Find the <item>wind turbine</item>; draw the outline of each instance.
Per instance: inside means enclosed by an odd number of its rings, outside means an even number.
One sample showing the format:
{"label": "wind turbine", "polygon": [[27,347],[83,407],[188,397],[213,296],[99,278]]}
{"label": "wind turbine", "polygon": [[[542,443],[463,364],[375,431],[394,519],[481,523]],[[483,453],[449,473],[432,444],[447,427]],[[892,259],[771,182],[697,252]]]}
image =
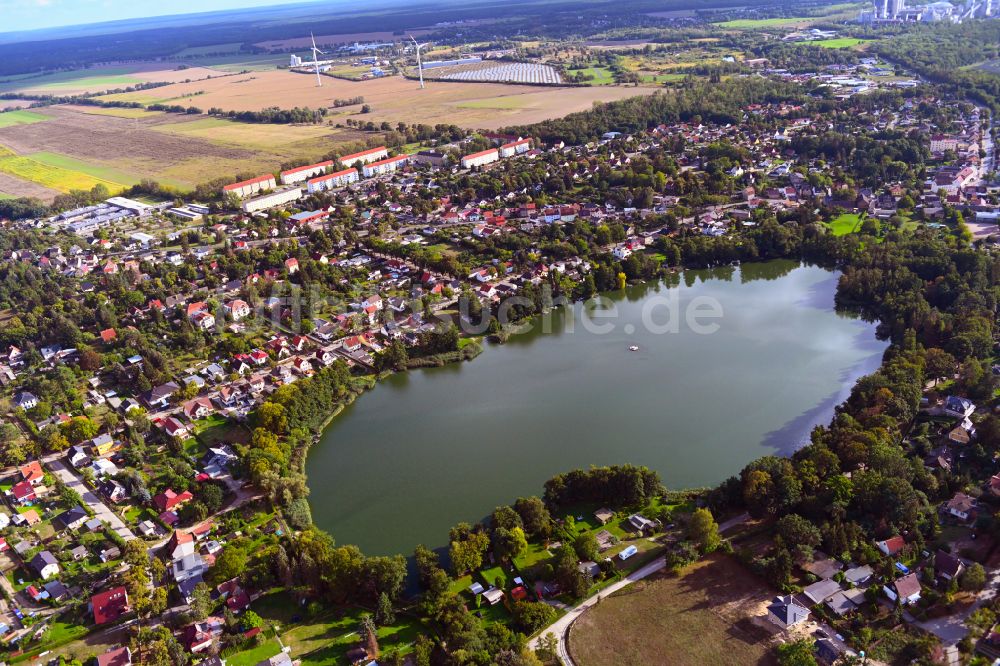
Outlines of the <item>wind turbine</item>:
{"label": "wind turbine", "polygon": [[422,72],[421,49],[427,46],[429,43],[418,44],[411,34],[410,38],[415,47],[418,64],[418,69],[420,84],[421,89],[424,89],[424,81]]}
{"label": "wind turbine", "polygon": [[311,49],[312,51],[314,68],[317,82],[317,88],[322,86],[320,75],[318,56],[320,54],[325,55],[325,53],[317,48],[314,37],[312,32],[310,33],[312,45]]}

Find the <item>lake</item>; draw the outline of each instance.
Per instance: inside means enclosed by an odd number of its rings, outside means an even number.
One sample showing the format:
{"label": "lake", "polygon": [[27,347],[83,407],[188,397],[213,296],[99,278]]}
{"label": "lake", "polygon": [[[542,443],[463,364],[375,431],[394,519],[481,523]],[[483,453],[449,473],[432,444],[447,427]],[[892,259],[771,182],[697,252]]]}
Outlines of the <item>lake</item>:
{"label": "lake", "polygon": [[[543,332],[542,321],[502,345],[487,345],[484,353],[471,362],[392,375],[343,411],[309,452],[307,470],[314,521],[340,544],[356,543],[368,554],[409,554],[418,542],[435,548],[446,544],[448,528],[461,521],[475,521],[520,496],[541,495],[544,482],[556,473],[587,466],[631,463],[656,469],[669,488],[711,486],[740,471],[747,462],[767,454],[789,454],[805,442],[815,424],[827,423],[856,380],[878,368],[887,343],[877,340],[874,325],[833,311],[838,273],[786,260],[730,268],[687,272],[672,278],[673,287],[661,282],[631,287],[603,296],[618,309],[615,319],[599,319],[583,304],[554,311]],[[721,307],[722,317],[694,321],[698,327],[717,326],[714,334],[694,329],[683,321],[676,332],[650,332],[643,316],[663,325],[671,297],[682,320],[693,304],[702,313]],[[594,328],[611,324],[611,332],[595,333]]]}

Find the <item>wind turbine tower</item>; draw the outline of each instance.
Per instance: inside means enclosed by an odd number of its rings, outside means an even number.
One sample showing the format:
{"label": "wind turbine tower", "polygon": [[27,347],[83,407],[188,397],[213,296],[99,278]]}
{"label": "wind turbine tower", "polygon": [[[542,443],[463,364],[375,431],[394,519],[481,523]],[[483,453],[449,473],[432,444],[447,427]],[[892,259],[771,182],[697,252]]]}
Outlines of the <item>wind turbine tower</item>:
{"label": "wind turbine tower", "polygon": [[311,47],[314,67],[317,83],[317,88],[322,86],[320,75],[318,55],[326,55],[322,51],[317,48],[314,37],[312,32],[310,33],[312,46]]}
{"label": "wind turbine tower", "polygon": [[421,89],[424,89],[424,82],[422,70],[421,49],[427,46],[429,43],[418,44],[411,34],[410,38],[414,45],[416,51],[416,55],[418,64],[418,69],[420,85]]}

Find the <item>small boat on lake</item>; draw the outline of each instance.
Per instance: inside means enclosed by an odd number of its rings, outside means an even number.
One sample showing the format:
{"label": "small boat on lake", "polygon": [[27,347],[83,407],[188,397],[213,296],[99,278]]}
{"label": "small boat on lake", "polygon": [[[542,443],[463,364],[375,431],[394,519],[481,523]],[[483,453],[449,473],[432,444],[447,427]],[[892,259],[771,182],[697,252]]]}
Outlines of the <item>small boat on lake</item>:
{"label": "small boat on lake", "polygon": [[628,350],[634,352],[639,351],[639,347],[637,345],[633,345],[628,348]]}

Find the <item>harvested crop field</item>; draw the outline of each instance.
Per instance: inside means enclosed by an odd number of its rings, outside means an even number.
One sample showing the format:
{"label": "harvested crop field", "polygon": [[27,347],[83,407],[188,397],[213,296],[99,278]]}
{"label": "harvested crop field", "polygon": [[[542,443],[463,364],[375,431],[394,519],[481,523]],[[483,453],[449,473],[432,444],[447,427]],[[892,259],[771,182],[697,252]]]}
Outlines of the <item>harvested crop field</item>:
{"label": "harvested crop field", "polygon": [[[546,88],[505,84],[437,81],[428,83],[424,91],[416,81],[397,76],[357,82],[325,77],[322,87],[316,87],[311,76],[284,71],[271,71],[163,87],[143,93],[116,95],[115,99],[140,101],[143,94],[155,93],[157,97],[176,99],[202,91],[192,102],[202,108],[217,107],[227,110],[259,110],[272,105],[278,100],[283,108],[302,106],[317,108],[331,106],[332,100],[363,96],[372,112],[361,115],[358,107],[341,108],[337,117],[352,117],[359,120],[417,123],[452,123],[473,128],[494,129],[505,125],[531,123],[589,109],[595,101],[608,101],[652,93],[657,88],[643,87],[608,87]],[[469,102],[515,96],[519,103],[487,108],[469,107]]]}
{"label": "harvested crop field", "polygon": [[33,197],[45,201],[50,201],[60,193],[55,190],[42,185],[21,179],[0,171],[0,195],[6,195],[13,198],[20,197]]}
{"label": "harvested crop field", "polygon": [[67,95],[100,92],[107,90],[122,88],[148,82],[166,82],[170,83],[201,79],[212,76],[220,76],[220,72],[203,67],[187,66],[183,69],[178,69],[178,65],[166,63],[141,63],[139,64],[66,71],[15,80],[0,84],[0,92],[10,92]]}
{"label": "harvested crop field", "polygon": [[42,122],[0,128],[0,169],[4,174],[0,192],[21,196],[37,196],[48,201],[60,191],[89,187],[101,181],[112,189],[132,184],[144,178],[187,189],[214,179],[250,172],[271,171],[288,161],[308,161],[327,154],[345,143],[357,143],[365,138],[361,133],[324,126],[253,125],[206,117],[169,114],[151,114],[137,119],[90,113],[87,107],[54,106],[40,111],[49,119]]}
{"label": "harvested crop field", "polygon": [[604,599],[577,619],[570,630],[569,649],[574,661],[580,666],[644,666],[650,664],[670,664],[674,666],[728,666],[732,664],[772,665],[776,663],[771,654],[772,631],[750,619],[771,596],[770,591],[755,577],[730,557],[714,556],[690,566],[679,577],[657,574]]}

